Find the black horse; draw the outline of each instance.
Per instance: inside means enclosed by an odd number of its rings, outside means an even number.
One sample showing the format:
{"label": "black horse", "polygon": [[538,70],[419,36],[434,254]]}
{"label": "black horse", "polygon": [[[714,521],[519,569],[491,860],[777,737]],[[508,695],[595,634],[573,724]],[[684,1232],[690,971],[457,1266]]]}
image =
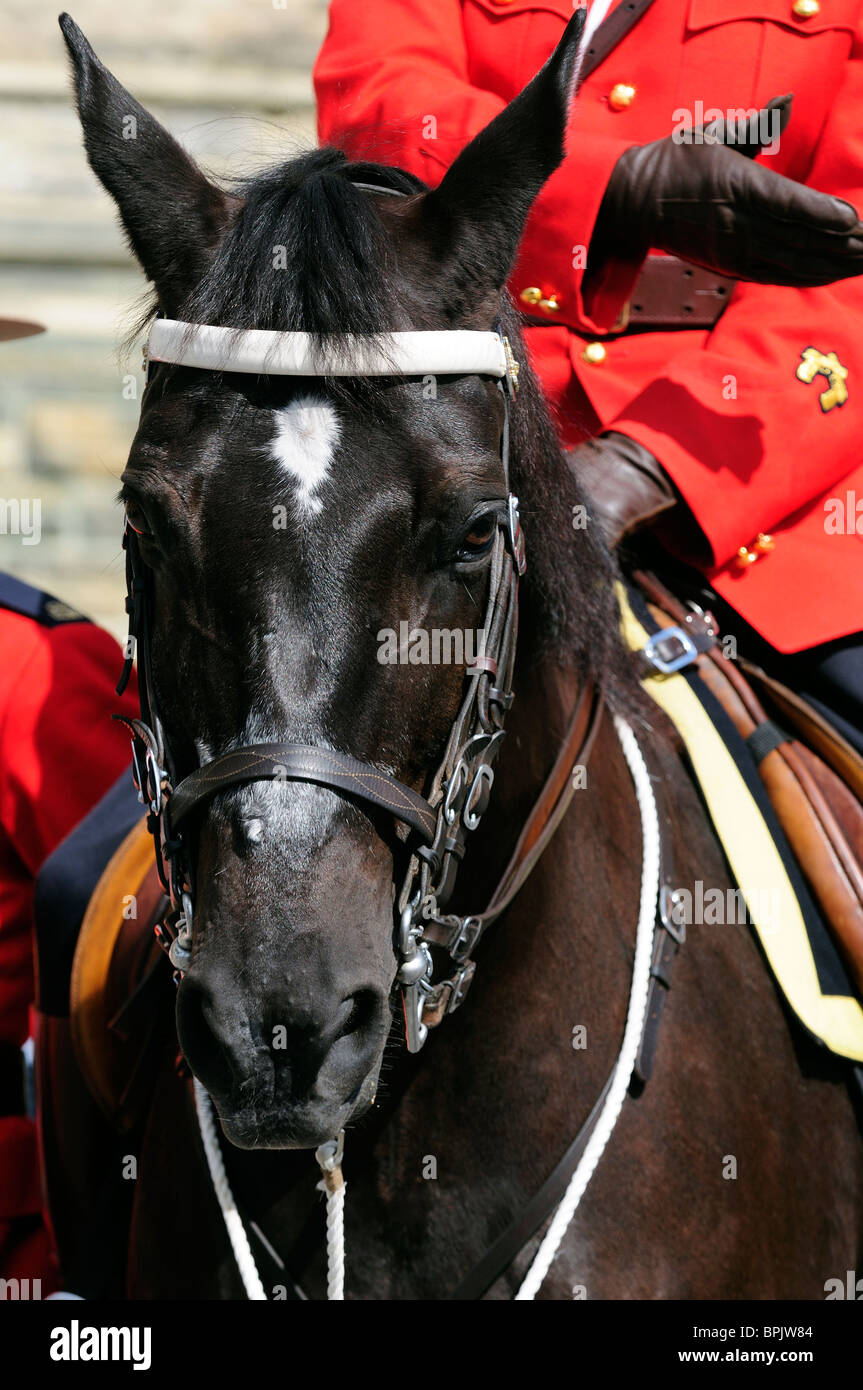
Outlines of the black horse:
{"label": "black horse", "polygon": [[[502,327],[521,363],[520,390],[510,409],[510,467],[527,537],[515,693],[490,805],[465,857],[452,904],[465,913],[488,901],[559,751],[581,691],[599,690],[605,713],[571,809],[525,887],[485,939],[470,996],[416,1058],[403,1054],[392,1028],[397,958],[392,906],[412,845],[379,809],[322,785],[254,781],[222,790],[199,809],[192,842],[197,895],[192,950],[176,999],[182,1054],[213,1100],[230,1147],[225,1156],[241,1207],[277,1257],[254,1239],[267,1285],[324,1292],[321,1216],[310,1191],[318,1175],[308,1150],[345,1127],[349,1298],[446,1297],[535,1193],[590,1112],[615,1064],[626,1017],[642,868],[639,808],[611,714],[620,713],[640,732],[679,882],[729,887],[728,870],[671,730],[641,696],[619,644],[614,564],[593,527],[571,525],[582,500],[529,367],[505,284],[530,205],[562,157],[580,23],[577,18],[532,84],[462,152],[435,192],[398,169],[349,162],[334,148],[308,153],[223,192],[101,65],[77,27],[64,16],[88,158],[113,199],[163,315],[190,323],[313,333],[323,345],[347,334]],[[503,395],[493,380],[473,374],[427,378],[289,378],[157,365],[151,373],[121,492],[152,587],[152,682],[179,778],[234,748],[288,740],[344,753],[426,793],[462,700],[465,672],[458,664],[381,663],[379,633],[400,628],[476,631],[485,614],[502,478]],[[858,1129],[842,1071],[790,1030],[748,927],[696,928],[680,956],[651,1081],[622,1117],[540,1296],[639,1297],[823,1297],[825,1280],[855,1265],[863,1212],[863,1169]],[[112,1187],[121,1217],[104,1227],[99,1254],[111,1278],[81,1277],[81,1292],[156,1297],[243,1296],[203,1165],[189,1080],[163,1065],[135,1140],[137,1182],[91,1163],[99,1122],[77,1103],[66,1057],[63,1092],[49,1095],[59,1165],[78,1175],[77,1208],[100,1205]],[[537,1247],[528,1241],[490,1294],[509,1298]],[[84,1217],[57,1222],[80,1251]]]}

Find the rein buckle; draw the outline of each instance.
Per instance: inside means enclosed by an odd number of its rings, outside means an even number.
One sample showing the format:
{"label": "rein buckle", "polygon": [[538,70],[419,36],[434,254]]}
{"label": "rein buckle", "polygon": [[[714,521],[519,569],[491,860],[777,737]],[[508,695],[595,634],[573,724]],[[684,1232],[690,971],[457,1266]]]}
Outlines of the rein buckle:
{"label": "rein buckle", "polygon": [[483,930],[483,925],[481,919],[475,916],[468,916],[461,921],[448,946],[449,954],[457,964],[463,965],[471,954]]}
{"label": "rein buckle", "polygon": [[652,635],[642,649],[641,654],[648,663],[661,675],[671,675],[692,664],[698,659],[698,650],[691,638],[681,627],[669,626]]}

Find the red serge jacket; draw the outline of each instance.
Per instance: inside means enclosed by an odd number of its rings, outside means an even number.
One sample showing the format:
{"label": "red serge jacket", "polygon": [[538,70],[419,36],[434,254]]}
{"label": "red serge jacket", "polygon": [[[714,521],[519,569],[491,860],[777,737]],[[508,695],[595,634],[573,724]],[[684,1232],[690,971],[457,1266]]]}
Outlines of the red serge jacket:
{"label": "red serge jacket", "polygon": [[[44,860],[114,782],[130,761],[128,734],[108,717],[114,711],[136,716],[138,709],[134,680],[121,701],[113,691],[122,663],[120,648],[109,635],[60,602],[5,575],[0,575],[0,1043],[19,1046],[28,1035],[28,1009],[34,998],[32,939],[32,906],[35,877]],[[0,1115],[0,1277],[52,1277],[44,1230],[31,1224],[16,1235],[13,1220],[38,1213],[41,1205],[35,1127],[27,1117]]]}
{"label": "red serge jacket", "polygon": [[[717,591],[780,651],[795,651],[863,629],[863,277],[812,290],[740,284],[713,329],[651,331],[608,338],[633,287],[635,268],[608,262],[589,303],[581,294],[585,254],[611,170],[625,148],[670,134],[683,119],[764,105],[772,96],[794,92],[793,116],[770,167],[863,208],[863,0],[654,0],[654,4],[586,80],[572,116],[566,160],[545,187],[529,218],[510,286],[517,301],[526,289],[542,289],[548,326],[525,329],[529,350],[568,445],[601,429],[617,429],[645,445],[669,472],[697,521],[669,540],[684,558],[696,557]],[[401,165],[434,186],[460,149],[523,87],[548,56],[573,11],[569,0],[331,0],[329,32],[315,66],[320,140],[343,147],[350,156]],[[807,347],[836,357],[847,371],[845,403],[832,405],[824,375],[807,384],[796,375]],[[744,569],[734,562],[761,532],[773,534],[775,549]]]}

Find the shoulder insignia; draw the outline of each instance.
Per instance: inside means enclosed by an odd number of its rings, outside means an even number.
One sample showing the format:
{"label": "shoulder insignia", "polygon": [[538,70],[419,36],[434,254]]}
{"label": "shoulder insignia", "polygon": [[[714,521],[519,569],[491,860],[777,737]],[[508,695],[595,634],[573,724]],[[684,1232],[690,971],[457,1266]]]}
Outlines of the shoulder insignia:
{"label": "shoulder insignia", "polygon": [[848,368],[841,364],[835,352],[823,353],[810,345],[800,353],[802,360],[796,371],[796,378],[807,384],[812,384],[818,375],[827,379],[827,386],[819,395],[819,402],[822,412],[827,413],[835,407],[844,405],[849,397],[846,382],[848,375]]}

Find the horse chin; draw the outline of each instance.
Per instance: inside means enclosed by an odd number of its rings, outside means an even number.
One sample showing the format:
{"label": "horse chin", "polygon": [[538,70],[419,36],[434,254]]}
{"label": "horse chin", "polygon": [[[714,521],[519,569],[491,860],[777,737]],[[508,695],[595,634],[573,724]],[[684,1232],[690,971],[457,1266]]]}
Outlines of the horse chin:
{"label": "horse chin", "polygon": [[339,1106],[313,1098],[300,1105],[282,1106],[276,1101],[269,1103],[263,1100],[236,1107],[224,1102],[214,1102],[225,1137],[238,1149],[315,1149],[321,1144],[336,1137],[339,1132],[362,1117],[374,1102],[377,1080],[376,1074],[367,1077],[358,1090]]}

